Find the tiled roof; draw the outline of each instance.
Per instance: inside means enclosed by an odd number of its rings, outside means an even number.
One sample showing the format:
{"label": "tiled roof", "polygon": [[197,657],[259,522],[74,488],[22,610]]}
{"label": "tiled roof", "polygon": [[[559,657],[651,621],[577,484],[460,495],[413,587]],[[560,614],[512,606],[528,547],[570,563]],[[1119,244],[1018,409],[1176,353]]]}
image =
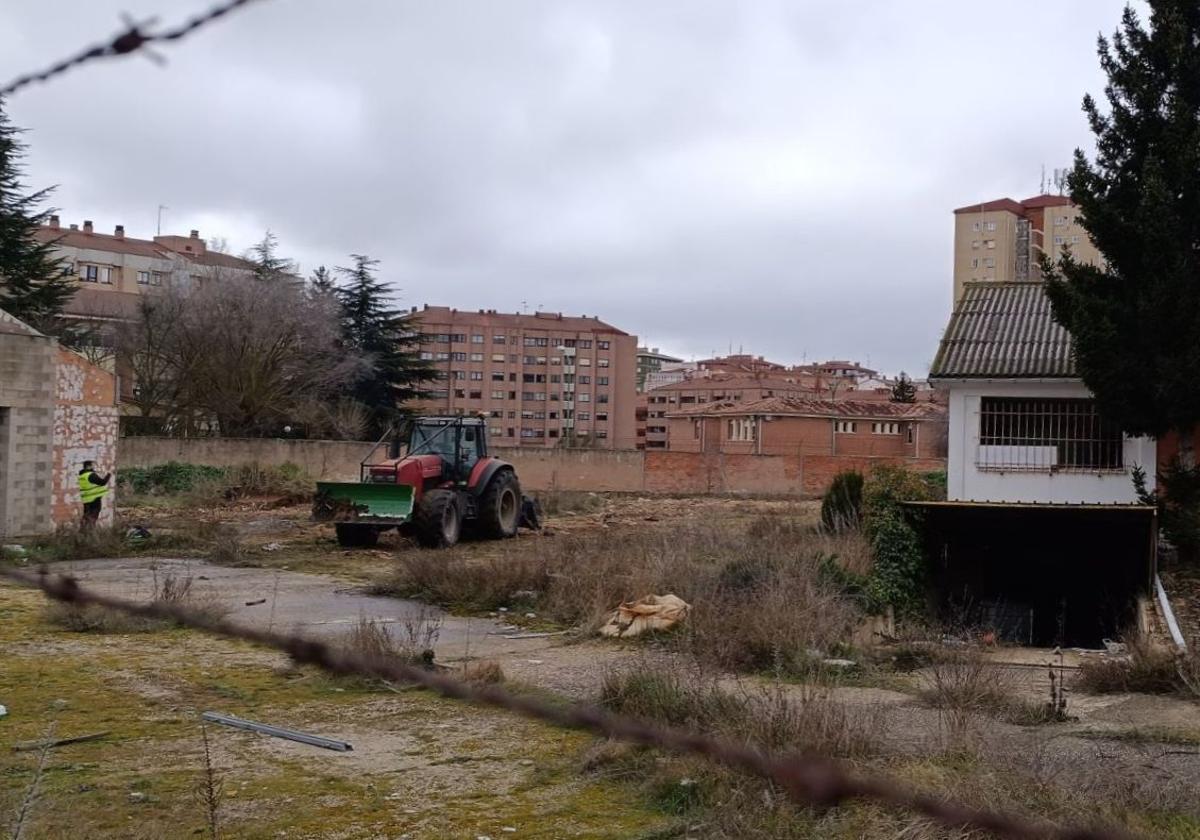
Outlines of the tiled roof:
{"label": "tiled roof", "polygon": [[[813,383],[799,379],[792,381],[765,374],[762,377],[747,373],[736,374],[730,373],[719,373],[708,376],[699,376],[665,384],[652,388],[653,392],[692,391],[722,391],[748,389],[757,389],[791,391],[814,391]],[[808,380],[814,379],[809,375]]]}
{"label": "tiled roof", "polygon": [[983,212],[988,212],[1000,210],[1005,210],[1019,216],[1023,214],[1025,209],[1021,203],[1008,198],[1000,199],[979,203],[958,208],[953,211],[956,214]]}
{"label": "tiled roof", "polygon": [[1077,378],[1071,339],[1067,330],[1053,320],[1050,303],[1041,282],[1008,282],[980,281],[964,283],[964,291],[950,319],[929,374],[931,379],[979,378]]}
{"label": "tiled roof", "polygon": [[904,403],[845,400],[826,400],[789,397],[771,397],[752,401],[725,401],[692,406],[668,413],[668,416],[737,416],[756,415],[820,417],[839,418],[899,419],[918,420],[944,417],[944,408],[928,403]]}
{"label": "tiled roof", "polygon": [[143,256],[166,260],[172,258],[172,253],[150,241],[128,237],[119,238],[113,235],[62,228],[55,229],[45,226],[36,229],[35,236],[41,243],[54,242],[61,246]]}
{"label": "tiled roof", "polygon": [[428,332],[440,325],[449,327],[454,325],[489,327],[504,329],[535,329],[553,331],[595,332],[623,336],[627,333],[596,318],[583,316],[570,316],[549,312],[527,313],[506,313],[489,310],[482,311],[453,309],[449,307],[428,305],[415,311],[412,315],[420,319],[423,331]]}
{"label": "tiled roof", "polygon": [[1072,203],[1069,197],[1060,195],[1044,194],[1023,200],[1021,204],[1027,209],[1062,206],[1068,206]]}

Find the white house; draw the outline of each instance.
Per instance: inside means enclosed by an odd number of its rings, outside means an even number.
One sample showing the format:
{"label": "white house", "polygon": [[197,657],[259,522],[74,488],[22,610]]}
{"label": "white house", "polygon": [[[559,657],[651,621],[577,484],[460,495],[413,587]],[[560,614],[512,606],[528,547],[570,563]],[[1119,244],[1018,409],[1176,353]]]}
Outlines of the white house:
{"label": "white house", "polygon": [[1154,485],[1157,457],[1154,439],[1124,436],[1120,428],[1097,414],[1093,397],[1076,372],[1069,333],[1054,321],[1042,282],[988,282],[967,283],[948,324],[930,373],[931,382],[949,393],[948,494],[949,501],[1058,504],[1136,504],[1132,475],[1135,466],[1145,470],[1150,487]]}

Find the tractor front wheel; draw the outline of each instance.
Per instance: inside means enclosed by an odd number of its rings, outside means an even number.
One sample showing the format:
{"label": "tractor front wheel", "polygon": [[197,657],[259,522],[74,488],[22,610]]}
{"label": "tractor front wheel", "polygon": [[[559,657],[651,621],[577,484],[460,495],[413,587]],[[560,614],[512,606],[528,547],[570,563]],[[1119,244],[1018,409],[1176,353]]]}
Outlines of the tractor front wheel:
{"label": "tractor front wheel", "polygon": [[430,548],[443,548],[455,545],[459,540],[462,527],[462,508],[456,491],[441,489],[427,491],[414,514],[413,524],[417,540],[422,546]]}
{"label": "tractor front wheel", "polygon": [[520,522],[521,492],[517,477],[511,469],[503,469],[492,478],[480,499],[478,525],[480,535],[492,539],[501,539],[515,536]]}
{"label": "tractor front wheel", "polygon": [[378,541],[379,531],[376,526],[356,523],[335,523],[335,529],[338,545],[344,548],[369,547],[376,545]]}

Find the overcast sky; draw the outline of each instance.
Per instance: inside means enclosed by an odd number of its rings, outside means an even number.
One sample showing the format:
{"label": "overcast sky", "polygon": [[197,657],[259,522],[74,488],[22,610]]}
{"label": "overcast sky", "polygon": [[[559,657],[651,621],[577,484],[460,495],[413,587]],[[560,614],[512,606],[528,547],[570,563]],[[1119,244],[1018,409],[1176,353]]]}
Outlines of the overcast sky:
{"label": "overcast sky", "polygon": [[[783,362],[848,357],[890,371],[926,372],[950,306],[952,209],[974,201],[1037,194],[1042,170],[1068,165],[1074,147],[1092,148],[1079,100],[1104,85],[1095,54],[1096,35],[1116,28],[1122,0],[1012,0],[1004,4],[937,0],[473,0],[263,0],[163,51],[170,61],[161,68],[141,56],[98,63],[11,97],[7,111],[28,132],[30,184],[55,185],[64,223],[93,219],[100,231],[122,222],[131,236],[152,236],[158,204],[164,204],[164,231],[223,237],[238,254],[270,228],[306,273],[319,264],[343,265],[352,251],[377,257],[404,304],[595,314],[657,347],[688,357],[742,348]],[[11,0],[0,5],[0,79],[7,80],[116,32],[120,11],[173,24],[203,7],[205,0]]]}

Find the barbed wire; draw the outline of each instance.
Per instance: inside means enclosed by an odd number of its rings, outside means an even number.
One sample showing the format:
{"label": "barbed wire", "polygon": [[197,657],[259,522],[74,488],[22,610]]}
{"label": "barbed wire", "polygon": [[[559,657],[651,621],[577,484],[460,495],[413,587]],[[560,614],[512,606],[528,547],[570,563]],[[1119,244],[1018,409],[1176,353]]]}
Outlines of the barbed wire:
{"label": "barbed wire", "polygon": [[[155,18],[138,24],[125,17],[125,29],[108,42],[94,45],[41,71],[19,76],[0,90],[0,98],[11,94],[30,84],[46,81],[81,65],[100,58],[127,55],[146,48],[148,44],[181,40],[202,27],[256,0],[228,0],[192,18],[175,28],[155,33],[142,31],[156,23]],[[163,60],[156,54],[146,49],[146,54],[158,61]]]}
{"label": "barbed wire", "polygon": [[545,723],[673,752],[698,756],[777,784],[798,804],[824,809],[860,798],[917,813],[949,828],[980,830],[1018,840],[1128,840],[1127,835],[1104,829],[1061,827],[1015,815],[972,808],[908,788],[884,777],[851,773],[836,761],[823,756],[795,753],[771,754],[749,746],[679,729],[663,727],[582,704],[564,707],[534,697],[514,695],[497,686],[476,686],[447,675],[429,671],[390,657],[365,655],[305,637],[251,628],[178,604],[159,601],[138,603],[84,589],[72,575],[50,575],[44,568],[35,573],[9,567],[0,567],[0,578],[39,589],[49,597],[70,604],[100,606],[136,616],[163,619],[223,637],[251,642],[285,652],[297,663],[316,666],[336,675],[357,675],[419,685],[446,697],[513,712]]}

